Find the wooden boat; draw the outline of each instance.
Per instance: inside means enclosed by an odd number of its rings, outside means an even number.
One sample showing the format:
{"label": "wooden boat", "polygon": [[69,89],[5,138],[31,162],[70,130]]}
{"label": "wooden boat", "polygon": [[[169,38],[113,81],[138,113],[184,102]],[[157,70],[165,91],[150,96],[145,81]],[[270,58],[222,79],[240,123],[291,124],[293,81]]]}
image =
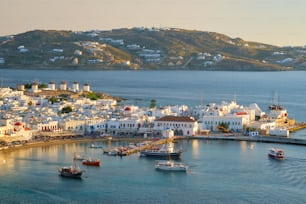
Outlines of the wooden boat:
{"label": "wooden boat", "polygon": [[84,165],[93,166],[100,166],[101,164],[101,160],[97,159],[85,159],[83,160],[82,161],[83,166]]}
{"label": "wooden boat", "polygon": [[71,166],[69,166],[59,167],[58,170],[60,176],[72,178],[81,178],[82,175],[84,171],[80,169],[80,168],[76,166],[75,161],[74,164]]}
{"label": "wooden boat", "polygon": [[155,168],[156,170],[169,171],[176,171],[187,172],[189,167],[181,162],[168,161],[170,160],[167,161],[157,161],[156,165],[155,163]]}
{"label": "wooden boat", "polygon": [[268,152],[268,156],[271,158],[278,159],[284,159],[284,151],[281,149],[270,148]]}

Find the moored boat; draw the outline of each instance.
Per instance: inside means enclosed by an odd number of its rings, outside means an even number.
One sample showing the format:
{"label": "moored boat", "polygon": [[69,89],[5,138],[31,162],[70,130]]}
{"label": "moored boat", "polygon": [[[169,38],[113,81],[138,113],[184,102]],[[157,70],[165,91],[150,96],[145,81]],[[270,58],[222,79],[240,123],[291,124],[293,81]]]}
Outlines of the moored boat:
{"label": "moored boat", "polygon": [[101,145],[96,144],[92,144],[88,147],[93,148],[98,148],[102,149],[104,147]]}
{"label": "moored boat", "polygon": [[179,158],[181,156],[182,152],[182,150],[174,150],[173,145],[174,144],[168,143],[163,145],[162,146],[160,149],[152,149],[140,151],[140,155],[142,156],[153,157],[157,157],[174,158]]}
{"label": "moored boat", "polygon": [[101,164],[101,160],[99,159],[85,159],[83,160],[82,161],[83,166],[84,165],[93,166],[100,166]]}
{"label": "moored boat", "polygon": [[284,159],[285,155],[284,157],[284,151],[281,149],[270,148],[268,152],[268,156],[271,158],[278,159]]}
{"label": "moored boat", "polygon": [[177,162],[166,160],[168,161],[157,161],[155,165],[155,169],[157,170],[170,171],[176,171],[187,172],[189,168],[189,167],[181,162]]}
{"label": "moored boat", "polygon": [[60,176],[72,178],[81,178],[82,175],[84,171],[74,165],[75,166],[69,166],[59,167],[58,170]]}
{"label": "moored boat", "polygon": [[85,158],[83,155],[77,154],[75,152],[74,157],[73,159],[76,160],[84,160]]}

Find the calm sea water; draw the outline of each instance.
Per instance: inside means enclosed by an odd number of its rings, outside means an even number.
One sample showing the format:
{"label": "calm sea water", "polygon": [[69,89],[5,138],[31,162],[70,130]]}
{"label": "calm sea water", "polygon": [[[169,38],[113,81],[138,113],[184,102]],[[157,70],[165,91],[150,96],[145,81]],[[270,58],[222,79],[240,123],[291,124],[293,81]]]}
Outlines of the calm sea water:
{"label": "calm sea water", "polygon": [[[102,155],[101,150],[87,148],[90,144],[77,144],[57,145],[19,150],[10,153],[0,152],[0,202],[9,203],[184,203],[306,203],[306,150],[304,146],[240,142],[195,140],[178,143],[185,150],[182,160],[191,167],[192,172],[187,174],[167,173],[155,171],[153,159],[141,158],[137,154],[121,158]],[[306,121],[306,72],[212,72],[190,71],[48,71],[0,70],[1,87],[11,86],[15,88],[17,84],[38,81],[45,83],[66,81],[70,85],[77,80],[81,85],[87,83],[91,85],[92,90],[104,92],[129,99],[126,103],[141,105],[148,105],[151,99],[155,99],[158,105],[177,104],[185,104],[191,106],[213,102],[219,103],[223,100],[228,101],[236,99],[239,104],[247,106],[252,103],[256,103],[265,111],[272,100],[273,93],[277,92],[280,104],[286,107],[290,115],[300,121]],[[56,167],[71,164],[73,152],[84,152],[89,156],[101,158],[102,164],[101,168],[87,167],[83,180],[64,179],[58,176]],[[287,156],[285,160],[281,162],[267,159],[267,149],[271,146],[283,148]],[[291,137],[306,138],[306,130],[293,133]],[[104,147],[117,144],[103,143]]]}
{"label": "calm sea water", "polygon": [[[214,141],[194,140],[192,141],[183,141],[175,145],[184,148],[182,161],[190,166],[191,172],[185,173],[161,172],[154,169],[155,160],[141,157],[137,154],[121,158],[101,154],[103,150],[88,148],[90,143],[58,145],[18,150],[14,152],[0,154],[1,163],[0,180],[0,191],[1,203],[236,203],[306,203],[306,197],[306,150],[304,146],[274,145],[285,150],[287,157],[284,161],[277,161],[268,158],[266,153],[271,144],[227,141]],[[81,180],[69,179],[58,176],[57,167],[72,164],[73,152],[82,152],[86,155],[103,160],[101,167],[86,167],[79,164],[86,171]],[[106,147],[119,144],[99,143]]]}

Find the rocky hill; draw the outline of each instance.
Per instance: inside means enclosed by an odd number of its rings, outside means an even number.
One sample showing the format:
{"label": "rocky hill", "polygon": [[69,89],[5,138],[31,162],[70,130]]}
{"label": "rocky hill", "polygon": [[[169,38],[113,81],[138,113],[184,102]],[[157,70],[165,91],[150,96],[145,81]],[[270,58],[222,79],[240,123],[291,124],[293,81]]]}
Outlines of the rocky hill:
{"label": "rocky hill", "polygon": [[43,30],[36,30],[12,36],[8,36],[0,37],[0,68],[41,69],[82,69],[87,70],[142,69],[168,69],[191,70],[229,70],[252,71],[291,70],[301,70],[306,69],[306,47],[280,47],[254,42],[245,41],[239,38],[232,38],[218,33],[189,30],[176,29],[172,28],[167,29],[145,28],[134,28],[130,29],[114,29],[110,31],[92,31],[82,32]]}

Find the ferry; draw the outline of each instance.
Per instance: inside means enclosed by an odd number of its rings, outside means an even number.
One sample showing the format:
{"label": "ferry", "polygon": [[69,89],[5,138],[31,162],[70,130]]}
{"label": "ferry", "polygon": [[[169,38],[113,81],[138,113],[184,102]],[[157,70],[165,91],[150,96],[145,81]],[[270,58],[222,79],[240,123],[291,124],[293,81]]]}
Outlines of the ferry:
{"label": "ferry", "polygon": [[270,148],[268,152],[268,156],[271,158],[278,159],[284,159],[284,151],[281,149]]}
{"label": "ferry", "polygon": [[140,156],[153,157],[162,157],[175,158],[179,158],[181,156],[182,152],[182,150],[174,150],[173,145],[171,144],[163,144],[161,148],[156,150],[157,149],[152,149],[141,151],[140,152]]}

